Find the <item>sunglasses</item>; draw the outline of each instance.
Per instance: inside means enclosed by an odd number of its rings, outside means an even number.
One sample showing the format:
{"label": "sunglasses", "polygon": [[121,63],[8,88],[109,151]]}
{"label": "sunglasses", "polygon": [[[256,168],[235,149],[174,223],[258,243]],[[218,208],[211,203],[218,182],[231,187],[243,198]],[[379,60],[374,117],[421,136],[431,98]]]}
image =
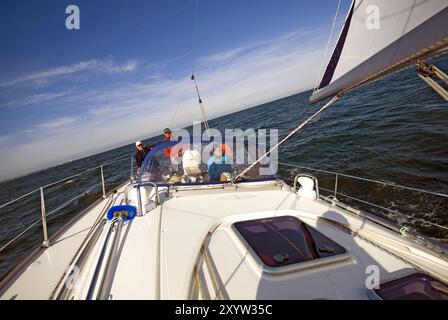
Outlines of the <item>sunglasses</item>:
{"label": "sunglasses", "polygon": [[171,132],[170,131],[166,131],[163,133],[167,134],[171,134]]}
{"label": "sunglasses", "polygon": [[139,144],[138,147],[143,147],[143,144]]}

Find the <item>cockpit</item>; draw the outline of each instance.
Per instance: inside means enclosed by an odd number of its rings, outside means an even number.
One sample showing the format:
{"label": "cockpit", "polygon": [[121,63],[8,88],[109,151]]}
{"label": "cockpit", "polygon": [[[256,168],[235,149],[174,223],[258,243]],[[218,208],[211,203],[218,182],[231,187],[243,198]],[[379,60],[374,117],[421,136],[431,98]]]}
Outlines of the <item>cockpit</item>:
{"label": "cockpit", "polygon": [[159,144],[148,154],[139,172],[138,181],[143,183],[148,181],[161,185],[188,184],[211,184],[232,182],[271,180],[276,178],[275,171],[268,158],[260,164],[256,164],[248,171],[241,175],[240,174],[260,156],[264,154],[265,148],[250,146],[247,140],[240,143],[231,143],[221,140],[203,140],[196,141],[192,139],[180,139],[176,141],[166,141]]}

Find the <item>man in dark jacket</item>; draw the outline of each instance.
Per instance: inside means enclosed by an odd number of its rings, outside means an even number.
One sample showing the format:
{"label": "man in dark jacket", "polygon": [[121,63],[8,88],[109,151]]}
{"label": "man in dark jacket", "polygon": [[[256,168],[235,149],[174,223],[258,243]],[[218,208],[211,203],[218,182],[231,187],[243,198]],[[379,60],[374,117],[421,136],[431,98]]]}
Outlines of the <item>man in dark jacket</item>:
{"label": "man in dark jacket", "polygon": [[143,143],[144,142],[138,141],[134,144],[136,145],[137,152],[136,150],[135,158],[137,167],[140,168],[146,156],[151,150],[153,146],[154,145],[152,145],[145,147]]}

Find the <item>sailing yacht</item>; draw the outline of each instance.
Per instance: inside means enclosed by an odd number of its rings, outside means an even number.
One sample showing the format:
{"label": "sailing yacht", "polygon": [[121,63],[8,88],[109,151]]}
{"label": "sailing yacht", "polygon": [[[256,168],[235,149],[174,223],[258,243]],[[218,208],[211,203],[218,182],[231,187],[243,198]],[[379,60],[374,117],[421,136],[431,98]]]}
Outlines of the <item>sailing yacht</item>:
{"label": "sailing yacht", "polygon": [[[448,80],[442,71],[430,63],[448,51],[448,4],[446,0],[417,1],[353,0],[335,48],[318,85],[310,98],[313,103],[332,96],[319,111],[299,126],[266,153],[253,152],[246,140],[241,144],[244,151],[243,161],[225,161],[221,154],[236,158],[236,151],[222,147],[228,142],[209,135],[165,141],[153,148],[135,177],[99,199],[51,237],[47,236],[43,209],[44,243],[5,277],[0,284],[0,299],[102,299],[107,300],[130,299],[439,299],[448,300],[448,258],[446,246],[409,229],[398,226],[369,213],[355,209],[333,197],[321,195],[318,180],[306,170],[298,174],[291,185],[276,175],[274,163],[268,155],[293,134],[301,130],[314,117],[350,91],[404,68],[416,65],[419,76],[446,99],[446,91],[436,79]],[[379,29],[366,26],[371,6],[379,9],[381,17]],[[219,154],[221,161],[211,161],[212,157]]]}

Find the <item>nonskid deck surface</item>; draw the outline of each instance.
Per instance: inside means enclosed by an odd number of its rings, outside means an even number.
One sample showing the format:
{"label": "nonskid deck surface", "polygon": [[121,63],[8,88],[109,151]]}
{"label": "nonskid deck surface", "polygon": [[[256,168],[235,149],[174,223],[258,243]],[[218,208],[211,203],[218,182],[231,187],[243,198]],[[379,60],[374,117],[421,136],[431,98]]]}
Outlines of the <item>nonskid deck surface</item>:
{"label": "nonskid deck surface", "polygon": [[[447,276],[447,262],[436,257],[428,257],[420,248],[413,248],[407,240],[394,233],[320,200],[312,200],[297,196],[295,192],[276,186],[266,188],[247,187],[231,190],[209,190],[205,193],[194,191],[187,191],[178,194],[142,217],[137,217],[123,226],[118,247],[118,255],[107,299],[188,299],[192,298],[269,299],[369,299],[365,281],[374,267],[379,271],[381,280],[415,271],[416,263],[429,270]],[[293,268],[278,272],[263,265],[234,228],[234,222],[281,216],[291,216],[299,219],[346,249],[344,258],[304,268]],[[54,298],[58,282],[64,281],[64,274],[92,226],[106,203],[107,198],[81,218],[22,272],[11,286],[2,294],[1,299],[43,299]],[[74,284],[69,298],[86,300],[108,228],[106,227],[91,252]],[[113,204],[123,204],[123,187],[114,196]],[[363,231],[355,235],[340,226],[348,226]]]}

